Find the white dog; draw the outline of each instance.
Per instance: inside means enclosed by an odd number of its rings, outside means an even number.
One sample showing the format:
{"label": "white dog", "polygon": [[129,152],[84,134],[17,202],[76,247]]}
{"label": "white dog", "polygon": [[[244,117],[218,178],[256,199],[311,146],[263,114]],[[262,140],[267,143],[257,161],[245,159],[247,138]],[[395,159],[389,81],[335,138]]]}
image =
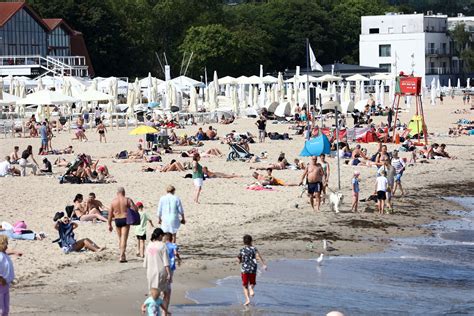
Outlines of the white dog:
{"label": "white dog", "polygon": [[342,193],[338,192],[331,192],[329,198],[329,204],[332,211],[335,211],[335,213],[339,213],[339,205],[342,204],[343,198],[343,197]]}

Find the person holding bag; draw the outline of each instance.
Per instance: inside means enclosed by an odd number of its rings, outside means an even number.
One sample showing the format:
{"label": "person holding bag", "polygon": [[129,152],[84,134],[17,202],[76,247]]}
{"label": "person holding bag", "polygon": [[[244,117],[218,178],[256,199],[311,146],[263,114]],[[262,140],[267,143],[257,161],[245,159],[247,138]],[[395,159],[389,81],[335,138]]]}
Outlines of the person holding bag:
{"label": "person holding bag", "polygon": [[[113,200],[109,209],[108,222],[108,228],[111,233],[113,231],[112,220],[114,221],[119,242],[120,255],[119,262],[122,263],[126,263],[126,251],[128,236],[130,228],[130,225],[135,225],[139,224],[140,220],[139,214],[136,206],[134,202],[129,198],[125,197],[125,189],[121,186],[117,191],[117,196]],[[138,216],[138,223],[137,220],[137,214]]]}

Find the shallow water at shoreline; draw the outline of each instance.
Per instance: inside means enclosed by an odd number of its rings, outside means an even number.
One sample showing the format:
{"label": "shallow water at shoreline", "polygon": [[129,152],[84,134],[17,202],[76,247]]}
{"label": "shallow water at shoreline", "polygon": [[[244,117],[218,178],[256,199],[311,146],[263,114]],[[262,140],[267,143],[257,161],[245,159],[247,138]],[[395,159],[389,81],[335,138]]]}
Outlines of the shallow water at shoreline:
{"label": "shallow water at shoreline", "polygon": [[433,223],[426,226],[434,230],[432,236],[411,238],[395,239],[390,248],[382,253],[362,256],[351,256],[327,257],[319,267],[315,260],[281,260],[270,262],[268,271],[259,275],[253,306],[248,309],[239,306],[243,299],[239,277],[230,277],[217,281],[217,287],[202,289],[188,293],[188,297],[198,303],[194,305],[178,306],[173,307],[174,315],[289,315],[323,315],[332,310],[339,310],[348,315],[417,315],[474,314],[474,214],[474,198],[450,198],[472,211],[456,211],[451,214],[460,216],[459,219]]}

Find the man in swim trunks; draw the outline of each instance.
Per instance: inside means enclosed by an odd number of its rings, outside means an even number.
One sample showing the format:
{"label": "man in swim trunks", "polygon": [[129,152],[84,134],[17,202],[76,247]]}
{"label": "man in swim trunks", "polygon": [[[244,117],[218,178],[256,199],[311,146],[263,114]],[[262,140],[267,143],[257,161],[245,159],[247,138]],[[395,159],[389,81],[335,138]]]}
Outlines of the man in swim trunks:
{"label": "man in swim trunks", "polygon": [[132,209],[137,210],[135,203],[130,199],[125,196],[125,189],[121,186],[117,191],[117,196],[113,200],[110,207],[108,217],[109,230],[111,233],[113,229],[112,224],[112,220],[113,218],[115,223],[117,234],[119,239],[120,259],[121,263],[127,262],[126,257],[126,248],[130,225],[127,225],[127,214],[128,208]]}
{"label": "man in swim trunks", "polygon": [[[321,198],[322,182],[324,177],[324,173],[321,165],[317,161],[317,156],[312,156],[310,162],[304,172],[299,185],[303,185],[304,179],[306,178],[308,186],[308,194],[310,201],[310,203],[314,211],[319,211],[320,208]],[[314,199],[316,199],[316,208],[315,206]]]}

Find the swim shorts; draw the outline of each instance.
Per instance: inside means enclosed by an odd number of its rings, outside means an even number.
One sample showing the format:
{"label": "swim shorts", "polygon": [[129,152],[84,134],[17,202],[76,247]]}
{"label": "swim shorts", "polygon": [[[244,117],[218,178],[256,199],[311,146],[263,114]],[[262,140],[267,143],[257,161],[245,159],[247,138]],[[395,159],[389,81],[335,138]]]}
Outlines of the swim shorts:
{"label": "swim shorts", "polygon": [[308,183],[308,193],[311,194],[315,193],[316,192],[321,192],[322,184],[321,182],[316,182],[314,183]]}
{"label": "swim shorts", "polygon": [[113,221],[115,221],[115,225],[118,229],[119,228],[127,226],[126,218],[117,218]]}
{"label": "swim shorts", "polygon": [[203,185],[203,178],[194,178],[193,181],[195,186],[198,187],[202,187]]}
{"label": "swim shorts", "polygon": [[377,200],[386,200],[386,192],[384,191],[377,191]]}
{"label": "swim shorts", "polygon": [[242,283],[243,286],[246,287],[250,284],[251,285],[256,285],[256,273],[241,273]]}
{"label": "swim shorts", "polygon": [[140,240],[146,240],[146,234],[142,235],[136,235],[137,239]]}

